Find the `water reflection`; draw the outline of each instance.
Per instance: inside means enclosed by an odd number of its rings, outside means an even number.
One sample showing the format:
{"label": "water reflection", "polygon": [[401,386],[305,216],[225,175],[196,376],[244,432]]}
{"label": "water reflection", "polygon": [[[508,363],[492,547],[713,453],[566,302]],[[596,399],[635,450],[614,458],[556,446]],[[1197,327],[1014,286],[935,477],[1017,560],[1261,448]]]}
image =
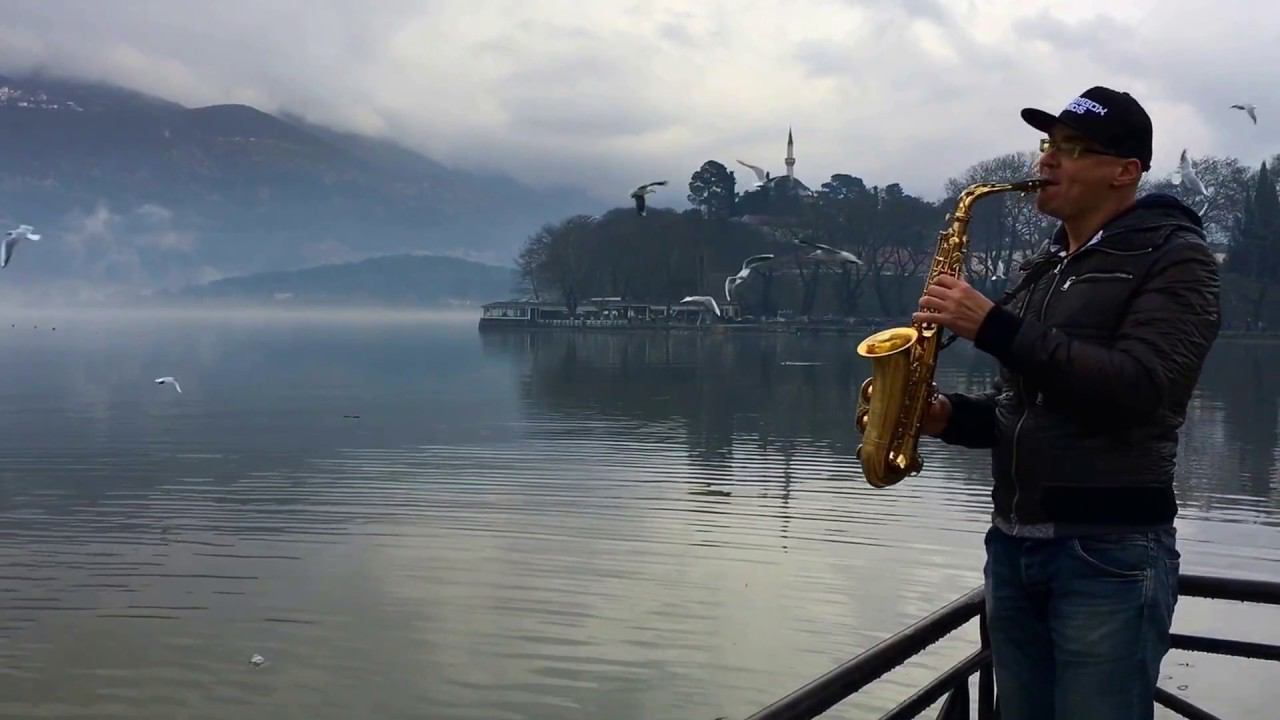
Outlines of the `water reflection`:
{"label": "water reflection", "polygon": [[[585,414],[671,425],[682,435],[691,463],[713,477],[728,474],[737,449],[748,446],[781,459],[785,494],[790,492],[791,466],[798,455],[826,454],[835,458],[839,478],[862,483],[856,464],[857,433],[853,430],[856,390],[872,368],[852,350],[857,339],[785,334],[727,336],[699,333],[597,333],[511,331],[481,334],[486,354],[511,358],[521,372],[522,398],[532,413]],[[1275,523],[1275,503],[1280,366],[1274,360],[1280,344],[1223,341],[1214,348],[1189,411],[1180,452],[1178,491],[1183,506],[1194,515],[1230,519],[1244,512],[1259,523]],[[945,388],[979,393],[995,381],[996,367],[989,357],[960,342],[942,354],[936,381]],[[927,463],[960,482],[989,485],[989,462],[984,453],[956,450],[927,439],[923,443]]]}
{"label": "water reflection", "polygon": [[[868,487],[855,463],[854,391],[870,370],[851,350],[857,338],[529,332],[480,333],[467,323],[387,319],[136,321],[58,319],[58,338],[25,336],[0,344],[6,382],[0,388],[0,523],[0,717],[109,717],[350,716],[537,719],[742,716],[979,582],[989,489],[987,457],[927,441],[925,473],[884,491]],[[1216,352],[1188,422],[1180,473],[1186,565],[1270,577],[1280,554],[1273,508],[1277,376],[1264,346],[1223,346]],[[947,642],[835,717],[874,716],[969,650]],[[942,385],[978,390],[994,378],[991,363],[959,343],[943,355]],[[185,393],[154,393],[153,376],[179,376]],[[269,659],[260,670],[246,664],[253,651]]]}

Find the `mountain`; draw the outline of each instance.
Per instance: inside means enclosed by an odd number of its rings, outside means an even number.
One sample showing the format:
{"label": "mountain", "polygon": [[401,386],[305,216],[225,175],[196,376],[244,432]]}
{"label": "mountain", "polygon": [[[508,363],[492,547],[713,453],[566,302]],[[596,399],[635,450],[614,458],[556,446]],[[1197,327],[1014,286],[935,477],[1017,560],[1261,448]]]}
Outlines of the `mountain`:
{"label": "mountain", "polygon": [[511,296],[516,282],[516,272],[511,268],[491,265],[445,256],[419,255],[395,255],[372,258],[352,263],[331,264],[297,270],[260,273],[223,279],[164,294],[162,297],[256,303],[264,303],[423,306],[479,304]]}
{"label": "mountain", "polygon": [[41,246],[23,247],[3,278],[7,284],[84,280],[122,286],[171,288],[223,276],[353,260],[387,253],[432,252],[507,263],[523,240],[545,222],[582,212],[598,213],[600,203],[575,190],[531,188],[508,178],[455,170],[392,142],[339,132],[292,117],[278,117],[241,104],[192,108],[118,88],[41,76],[0,78],[0,223],[31,224],[47,239]]}

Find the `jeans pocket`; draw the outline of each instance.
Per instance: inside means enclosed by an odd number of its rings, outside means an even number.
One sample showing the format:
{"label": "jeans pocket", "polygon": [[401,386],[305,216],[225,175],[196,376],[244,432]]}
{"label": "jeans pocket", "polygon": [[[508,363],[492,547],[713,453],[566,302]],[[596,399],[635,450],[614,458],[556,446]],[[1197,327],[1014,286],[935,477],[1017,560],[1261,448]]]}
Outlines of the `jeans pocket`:
{"label": "jeans pocket", "polygon": [[1151,546],[1148,536],[1144,534],[1125,534],[1123,535],[1086,536],[1071,538],[1070,549],[1077,558],[1096,571],[1115,578],[1143,578],[1151,567]]}

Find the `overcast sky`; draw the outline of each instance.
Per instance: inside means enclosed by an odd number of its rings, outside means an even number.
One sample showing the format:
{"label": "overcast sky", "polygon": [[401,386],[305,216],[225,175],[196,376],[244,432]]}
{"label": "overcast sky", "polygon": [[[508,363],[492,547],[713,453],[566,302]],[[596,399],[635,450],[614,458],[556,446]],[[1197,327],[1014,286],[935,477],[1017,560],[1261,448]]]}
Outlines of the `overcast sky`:
{"label": "overcast sky", "polygon": [[[782,174],[787,126],[794,126],[798,177],[815,186],[835,172],[851,172],[876,185],[899,181],[911,192],[936,198],[946,178],[982,159],[1008,151],[1033,149],[1040,135],[1019,120],[1018,109],[1035,104],[1056,113],[1076,94],[1095,83],[1130,91],[1149,109],[1156,129],[1154,173],[1169,173],[1185,145],[1193,156],[1230,153],[1253,165],[1280,149],[1280,9],[1272,2],[1161,0],[849,0],[807,1],[451,0],[428,1],[220,0],[0,0],[0,73],[38,68],[113,82],[191,105],[242,101],[268,111],[290,111],[327,124],[395,138],[452,166],[504,172],[525,181],[568,184],[626,205],[626,194],[638,183],[665,178],[677,186],[652,199],[655,204],[682,203],[688,176],[706,159],[719,159],[750,179],[737,157]],[[1257,127],[1229,104],[1247,101],[1259,105]]]}

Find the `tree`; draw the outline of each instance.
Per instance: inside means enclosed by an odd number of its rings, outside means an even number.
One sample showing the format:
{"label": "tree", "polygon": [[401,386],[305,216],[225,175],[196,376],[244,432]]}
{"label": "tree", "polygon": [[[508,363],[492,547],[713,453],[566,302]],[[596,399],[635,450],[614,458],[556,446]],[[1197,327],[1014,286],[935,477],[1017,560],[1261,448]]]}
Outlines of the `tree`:
{"label": "tree", "polygon": [[691,177],[689,184],[689,194],[687,198],[690,204],[700,209],[704,217],[724,219],[734,216],[736,196],[736,177],[722,164],[713,160],[707,160]]}
{"label": "tree", "polygon": [[[1050,231],[1052,221],[1035,209],[1034,196],[1017,193],[1004,193],[982,199],[975,206],[968,230],[969,246],[967,256],[966,271],[974,285],[992,294],[1002,288],[1017,264],[1043,244]],[[1003,155],[977,163],[957,177],[949,179],[946,184],[947,199],[943,202],[948,213],[952,210],[959,195],[965,188],[975,183],[1012,182],[1035,176],[1039,155],[1033,152],[1022,152]]]}
{"label": "tree", "polygon": [[541,301],[539,277],[546,259],[549,243],[549,225],[528,238],[524,246],[519,253],[516,262],[519,280],[517,290],[531,294],[534,300]]}
{"label": "tree", "polygon": [[588,216],[572,216],[559,224],[545,226],[540,232],[545,235],[546,248],[542,266],[548,285],[557,289],[570,314],[575,314],[581,297],[584,293],[590,293],[595,276],[590,256],[592,248],[591,235],[596,221]]}
{"label": "tree", "polygon": [[[882,271],[874,277],[882,308],[889,312],[910,312],[916,305],[915,301],[923,289],[923,280],[932,262],[936,249],[936,237],[941,225],[942,215],[940,208],[917,197],[906,194],[898,183],[892,183],[882,190],[878,225],[883,237],[885,258]],[[908,296],[908,287],[911,280],[920,278],[921,284],[911,289]]]}
{"label": "tree", "polygon": [[830,180],[823,183],[818,193],[823,199],[836,201],[856,198],[868,194],[868,190],[861,178],[845,174],[836,174],[831,176]]}
{"label": "tree", "polygon": [[840,276],[836,300],[839,311],[843,317],[850,317],[857,313],[864,283],[868,277],[879,271],[880,262],[876,235],[873,231],[879,211],[878,193],[868,189],[862,179],[848,174],[836,174],[821,186],[817,194],[817,202],[806,209],[812,236],[820,242],[852,253],[863,260],[862,264],[839,263],[838,270]]}
{"label": "tree", "polygon": [[1265,305],[1270,289],[1280,278],[1280,198],[1265,161],[1257,173],[1252,197],[1245,206],[1243,216],[1236,227],[1226,265],[1227,271],[1248,279],[1251,286],[1245,293],[1252,307],[1251,319],[1256,322],[1264,322]]}
{"label": "tree", "polygon": [[1230,240],[1235,226],[1242,216],[1246,205],[1252,201],[1256,176],[1237,159],[1229,157],[1207,156],[1191,160],[1192,168],[1208,190],[1209,196],[1205,197],[1191,190],[1185,183],[1175,184],[1170,176],[1155,178],[1144,177],[1139,187],[1140,194],[1159,192],[1175,196],[1199,214],[1205,226],[1206,234],[1211,242],[1226,242]]}

